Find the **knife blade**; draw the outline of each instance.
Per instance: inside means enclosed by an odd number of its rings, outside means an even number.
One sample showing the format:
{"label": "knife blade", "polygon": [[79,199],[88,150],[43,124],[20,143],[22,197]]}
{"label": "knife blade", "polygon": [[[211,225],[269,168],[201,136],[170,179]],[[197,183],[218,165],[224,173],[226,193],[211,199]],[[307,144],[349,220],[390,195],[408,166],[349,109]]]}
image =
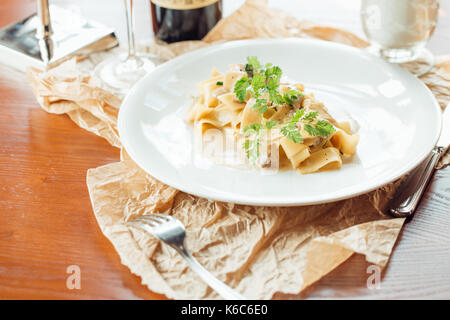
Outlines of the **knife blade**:
{"label": "knife blade", "polygon": [[430,155],[424,163],[411,173],[409,177],[403,182],[391,205],[390,214],[395,217],[405,217],[409,220],[411,219],[432,176],[435,170],[435,168],[440,158],[447,150],[450,144],[450,102],[444,111],[442,119],[442,127],[440,136],[436,145],[433,149]]}

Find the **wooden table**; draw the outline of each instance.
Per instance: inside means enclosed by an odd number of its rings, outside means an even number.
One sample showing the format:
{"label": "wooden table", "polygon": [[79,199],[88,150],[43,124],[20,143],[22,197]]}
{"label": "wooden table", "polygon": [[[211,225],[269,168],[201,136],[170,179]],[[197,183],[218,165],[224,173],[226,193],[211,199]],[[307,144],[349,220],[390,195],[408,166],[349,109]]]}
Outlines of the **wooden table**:
{"label": "wooden table", "polygon": [[[136,298],[159,299],[165,297],[153,293],[140,284],[140,279],[129,272],[128,268],[122,265],[118,256],[109,242],[102,234],[93,215],[85,182],[86,170],[119,160],[119,151],[104,140],[79,128],[68,117],[47,114],[38,105],[23,74],[0,64],[0,299],[132,299]],[[361,256],[355,256],[303,295],[312,298],[450,298],[450,167],[437,172],[413,221],[404,228],[379,288],[374,290],[367,289],[367,265]],[[362,36],[359,24],[359,0],[285,1],[270,1],[275,6],[287,8],[299,17],[346,28]],[[79,0],[82,12],[120,29],[119,36],[124,34],[122,1],[99,0],[95,1]],[[437,54],[450,54],[450,3],[442,0],[439,25],[429,45],[430,49]],[[34,11],[35,0],[2,0],[0,4],[0,27],[5,25]],[[138,36],[146,37],[151,35],[146,1],[136,1],[145,10],[138,10]],[[66,268],[71,265],[78,265],[81,270],[81,289],[68,290]],[[226,13],[235,9],[242,1],[224,0]],[[56,0],[52,2],[67,5],[69,0]]]}

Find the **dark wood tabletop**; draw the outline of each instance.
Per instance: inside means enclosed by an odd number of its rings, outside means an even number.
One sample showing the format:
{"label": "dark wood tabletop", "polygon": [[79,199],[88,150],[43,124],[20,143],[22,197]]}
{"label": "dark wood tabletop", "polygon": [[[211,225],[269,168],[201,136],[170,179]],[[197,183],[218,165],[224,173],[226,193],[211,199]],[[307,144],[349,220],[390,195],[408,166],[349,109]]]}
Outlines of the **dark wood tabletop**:
{"label": "dark wood tabletop", "polygon": [[[108,240],[102,235],[93,214],[86,185],[86,170],[119,160],[119,150],[111,146],[105,140],[78,127],[67,116],[48,114],[40,108],[23,73],[4,65],[0,66],[0,299],[161,299],[165,297],[151,292],[120,261],[119,257]],[[378,290],[367,289],[367,263],[357,255],[309,290],[304,297],[410,298],[450,298],[450,167],[437,172],[413,220],[403,230]],[[357,28],[359,1],[322,1],[333,7],[333,20],[329,23],[361,33]],[[0,28],[35,11],[35,0],[0,0]],[[450,4],[442,0],[440,16],[441,21],[429,46],[433,52],[450,54]],[[109,11],[105,22],[123,21],[122,1],[80,1],[71,1],[95,17],[107,6]],[[67,268],[72,265],[80,266],[81,275],[81,289],[69,289],[66,284],[68,276]],[[315,21],[314,11],[320,23],[326,22],[326,16],[318,1],[302,1],[294,5],[310,4],[307,19]],[[141,9],[138,18],[146,14],[145,23],[138,23],[141,36],[151,35],[147,12]],[[289,6],[292,2],[278,0],[276,6]],[[68,0],[56,0],[51,3],[67,5]],[[120,22],[114,27],[123,29],[124,23]],[[237,6],[233,3],[227,10],[231,11]],[[299,9],[296,16],[303,17]]]}

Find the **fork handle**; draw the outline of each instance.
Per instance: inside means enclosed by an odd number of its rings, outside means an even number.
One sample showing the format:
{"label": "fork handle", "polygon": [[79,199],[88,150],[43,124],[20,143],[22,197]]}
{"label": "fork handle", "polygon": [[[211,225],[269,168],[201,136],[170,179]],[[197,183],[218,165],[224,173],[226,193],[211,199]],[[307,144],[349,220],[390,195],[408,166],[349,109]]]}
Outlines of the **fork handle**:
{"label": "fork handle", "polygon": [[435,169],[435,167],[440,158],[442,153],[444,152],[444,148],[436,146],[432,151],[432,154],[424,170],[419,173],[420,174],[419,178],[415,180],[416,184],[413,189],[414,191],[408,198],[394,208],[390,209],[390,214],[395,217],[404,217],[411,218],[428,184]]}
{"label": "fork handle", "polygon": [[175,248],[182,256],[186,261],[193,271],[194,271],[212,288],[220,295],[227,300],[246,300],[244,296],[241,295],[225,284],[219,280],[202,266],[198,262],[183,246],[177,246],[173,248]]}

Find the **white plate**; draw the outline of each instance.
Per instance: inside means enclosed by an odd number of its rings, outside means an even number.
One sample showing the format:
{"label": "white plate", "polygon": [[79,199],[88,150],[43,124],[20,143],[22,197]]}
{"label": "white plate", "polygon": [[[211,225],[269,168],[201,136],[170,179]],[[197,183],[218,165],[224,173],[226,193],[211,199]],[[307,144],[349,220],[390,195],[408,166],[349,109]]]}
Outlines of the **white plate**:
{"label": "white plate", "polygon": [[[439,106],[431,93],[421,82],[399,67],[387,63],[359,49],[324,41],[292,39],[234,41],[209,47],[191,52],[161,65],[139,82],[131,91],[122,104],[119,115],[118,127],[121,140],[127,152],[136,163],[151,175],[164,183],[191,194],[211,199],[244,204],[278,206],[301,205],[329,202],[350,197],[367,192],[391,182],[416,167],[429,153],[437,141],[441,126],[441,114]],[[213,66],[224,72],[230,63],[241,63],[250,55],[257,55],[262,62],[270,62],[281,67],[284,73],[292,79],[305,84],[306,92],[314,92],[317,99],[325,103],[331,114],[339,120],[350,114],[359,126],[360,139],[356,155],[350,163],[344,164],[340,170],[302,175],[294,171],[286,171],[273,174],[263,174],[259,171],[238,169],[214,164],[193,152],[193,130],[183,120],[186,109],[191,103],[191,95],[197,94],[195,83],[208,78]]]}

